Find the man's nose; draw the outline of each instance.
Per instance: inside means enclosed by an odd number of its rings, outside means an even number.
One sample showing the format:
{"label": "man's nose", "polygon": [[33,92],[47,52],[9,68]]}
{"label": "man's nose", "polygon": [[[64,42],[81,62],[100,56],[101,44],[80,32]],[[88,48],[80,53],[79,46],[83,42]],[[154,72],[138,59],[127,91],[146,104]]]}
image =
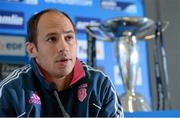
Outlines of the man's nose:
{"label": "man's nose", "polygon": [[68,45],[64,38],[62,37],[60,38],[59,39],[57,45],[58,52],[65,51],[63,50],[68,50]]}

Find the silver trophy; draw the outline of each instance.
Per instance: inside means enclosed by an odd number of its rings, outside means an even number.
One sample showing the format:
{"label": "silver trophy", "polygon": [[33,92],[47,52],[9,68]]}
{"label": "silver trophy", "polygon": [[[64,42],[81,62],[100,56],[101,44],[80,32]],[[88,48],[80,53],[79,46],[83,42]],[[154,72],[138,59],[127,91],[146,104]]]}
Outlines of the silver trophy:
{"label": "silver trophy", "polygon": [[152,110],[150,106],[147,102],[145,98],[139,93],[135,91],[135,89],[137,78],[137,72],[139,64],[139,60],[138,57],[139,57],[137,41],[142,40],[152,39],[156,37],[155,32],[156,26],[154,22],[154,21],[144,17],[121,17],[119,18],[114,18],[106,21],[106,22],[97,25],[91,26],[87,26],[85,30],[89,33],[88,34],[97,39],[114,42],[115,52],[116,57],[118,66],[119,69],[121,74],[123,83],[125,90],[125,92],[120,96],[124,111],[130,112],[139,111],[150,111]]}

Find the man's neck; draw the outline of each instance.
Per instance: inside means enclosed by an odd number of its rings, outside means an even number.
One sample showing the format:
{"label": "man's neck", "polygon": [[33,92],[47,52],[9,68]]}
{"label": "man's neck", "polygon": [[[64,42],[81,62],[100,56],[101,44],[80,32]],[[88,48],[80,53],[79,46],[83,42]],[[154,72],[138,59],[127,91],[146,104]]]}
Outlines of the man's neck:
{"label": "man's neck", "polygon": [[52,79],[52,83],[53,82],[56,84],[58,92],[59,91],[61,91],[67,88],[69,85],[72,79],[73,78],[72,73],[67,76],[62,78],[55,79]]}

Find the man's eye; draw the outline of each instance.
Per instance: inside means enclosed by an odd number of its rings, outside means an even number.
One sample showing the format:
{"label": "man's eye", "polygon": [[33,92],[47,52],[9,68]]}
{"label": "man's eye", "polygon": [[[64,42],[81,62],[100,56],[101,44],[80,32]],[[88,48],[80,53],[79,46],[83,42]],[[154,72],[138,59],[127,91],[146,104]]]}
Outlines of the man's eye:
{"label": "man's eye", "polygon": [[72,36],[66,36],[66,41],[70,41],[71,40],[75,38]]}
{"label": "man's eye", "polygon": [[49,42],[55,42],[57,40],[56,37],[50,37],[46,40]]}

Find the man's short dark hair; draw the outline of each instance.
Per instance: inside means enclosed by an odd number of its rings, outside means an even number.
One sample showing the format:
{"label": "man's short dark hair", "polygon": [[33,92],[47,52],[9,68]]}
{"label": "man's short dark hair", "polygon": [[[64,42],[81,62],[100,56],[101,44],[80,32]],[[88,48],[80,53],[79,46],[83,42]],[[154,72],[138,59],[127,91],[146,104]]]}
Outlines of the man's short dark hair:
{"label": "man's short dark hair", "polygon": [[32,42],[33,43],[37,46],[37,28],[39,20],[43,14],[44,14],[48,12],[54,12],[59,13],[65,16],[69,19],[73,26],[75,33],[76,31],[76,29],[71,19],[65,12],[55,9],[46,9],[44,10],[39,12],[34,15],[29,19],[27,29],[27,40],[28,42]]}

